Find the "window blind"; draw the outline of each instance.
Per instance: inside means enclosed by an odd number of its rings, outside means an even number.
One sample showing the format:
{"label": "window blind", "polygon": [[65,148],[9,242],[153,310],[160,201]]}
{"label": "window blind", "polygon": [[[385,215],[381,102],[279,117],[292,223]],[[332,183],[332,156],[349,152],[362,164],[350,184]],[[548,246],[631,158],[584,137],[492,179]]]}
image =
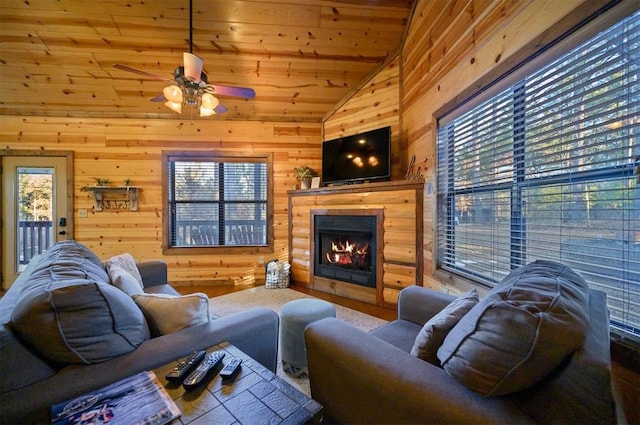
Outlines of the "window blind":
{"label": "window blind", "polygon": [[267,245],[267,161],[219,157],[198,159],[174,157],[169,159],[167,182],[169,217],[169,243],[171,247],[242,246]]}
{"label": "window blind", "polygon": [[537,259],[547,259],[562,262],[580,273],[593,288],[607,293],[613,328],[623,333],[640,336],[640,178],[640,146],[638,139],[640,124],[640,13],[636,12],[589,39],[562,56],[527,74],[520,80],[456,117],[444,117],[438,131],[438,264],[442,269],[489,286],[494,285],[513,269]]}

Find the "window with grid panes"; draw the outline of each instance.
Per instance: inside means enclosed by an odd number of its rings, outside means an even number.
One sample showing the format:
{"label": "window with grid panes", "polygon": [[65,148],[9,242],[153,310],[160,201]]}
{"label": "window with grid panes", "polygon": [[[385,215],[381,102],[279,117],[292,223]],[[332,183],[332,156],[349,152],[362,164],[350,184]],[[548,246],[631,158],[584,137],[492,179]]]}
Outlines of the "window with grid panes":
{"label": "window with grid panes", "polygon": [[193,153],[185,154],[177,153],[166,156],[166,200],[168,211],[168,220],[167,244],[168,248],[236,247],[248,246],[267,246],[268,224],[268,157],[240,157]]}
{"label": "window with grid panes", "polygon": [[491,287],[514,269],[537,259],[553,260],[568,265],[584,277],[591,287],[607,293],[612,329],[634,340],[640,335],[640,14],[636,12],[605,29],[591,35],[569,51],[519,75],[492,91],[491,95],[474,99],[472,105],[461,105],[439,119],[438,140],[438,266],[442,270]]}

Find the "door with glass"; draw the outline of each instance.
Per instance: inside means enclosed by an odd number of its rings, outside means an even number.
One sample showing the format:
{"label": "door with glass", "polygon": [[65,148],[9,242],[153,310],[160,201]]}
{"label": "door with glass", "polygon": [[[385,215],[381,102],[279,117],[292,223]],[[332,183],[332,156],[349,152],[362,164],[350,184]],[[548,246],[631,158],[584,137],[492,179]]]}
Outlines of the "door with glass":
{"label": "door with glass", "polygon": [[31,258],[43,252],[55,242],[71,238],[73,233],[71,216],[69,215],[71,200],[68,185],[68,158],[63,156],[8,156],[2,156],[2,289],[6,290],[25,268]]}

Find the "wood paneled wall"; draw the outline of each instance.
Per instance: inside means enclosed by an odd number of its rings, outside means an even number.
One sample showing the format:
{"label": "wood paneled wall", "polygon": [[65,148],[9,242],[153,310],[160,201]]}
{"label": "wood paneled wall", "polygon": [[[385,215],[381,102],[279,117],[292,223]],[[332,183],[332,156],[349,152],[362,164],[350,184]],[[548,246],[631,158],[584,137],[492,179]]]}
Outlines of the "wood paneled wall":
{"label": "wood paneled wall", "polygon": [[370,78],[362,84],[360,88],[352,93],[349,98],[337,105],[331,113],[326,116],[323,125],[323,140],[328,140],[360,133],[366,131],[388,126],[391,126],[391,168],[392,180],[400,180],[404,174],[402,170],[403,157],[402,153],[400,131],[399,89],[400,85],[400,60],[398,54],[391,59],[377,72]]}
{"label": "wood paneled wall", "polygon": [[[580,21],[601,6],[607,1],[565,0],[561,1],[541,0],[485,1],[467,0],[456,2],[441,0],[418,0],[413,15],[402,50],[401,83],[402,139],[407,148],[402,154],[406,159],[416,155],[416,167],[420,166],[424,173],[425,182],[424,237],[424,285],[448,292],[459,293],[469,288],[464,282],[435,275],[436,198],[434,194],[436,182],[436,147],[437,115],[484,86]],[[437,9],[441,11],[437,19],[427,19]]]}
{"label": "wood paneled wall", "polygon": [[[4,149],[23,150],[71,150],[75,152],[74,210],[75,220],[75,239],[92,249],[102,260],[123,252],[130,252],[137,260],[164,259],[169,265],[169,280],[177,285],[241,284],[264,280],[264,265],[260,264],[260,256],[266,262],[274,258],[287,261],[288,255],[288,226],[287,193],[296,183],[293,173],[293,168],[305,164],[320,168],[321,125],[259,122],[109,119],[76,119],[3,116],[0,131],[1,142]],[[247,253],[240,255],[216,255],[162,256],[162,151],[180,149],[251,153],[273,152],[274,161],[274,254]],[[133,185],[141,187],[137,212],[118,210],[95,212],[91,193],[82,191],[81,187],[94,184],[94,177],[108,178],[112,185],[123,185],[126,178],[130,178]],[[78,217],[78,209],[87,209],[87,218]]]}
{"label": "wood paneled wall", "polygon": [[470,284],[448,277],[435,276],[436,184],[436,136],[438,115],[488,84],[606,4],[610,0],[515,0],[507,2],[500,0],[477,1],[417,0],[401,51],[325,117],[323,124],[323,140],[357,133],[386,125],[392,125],[393,180],[402,179],[407,171],[425,179],[424,196],[424,285],[447,292],[459,293],[469,289]]}

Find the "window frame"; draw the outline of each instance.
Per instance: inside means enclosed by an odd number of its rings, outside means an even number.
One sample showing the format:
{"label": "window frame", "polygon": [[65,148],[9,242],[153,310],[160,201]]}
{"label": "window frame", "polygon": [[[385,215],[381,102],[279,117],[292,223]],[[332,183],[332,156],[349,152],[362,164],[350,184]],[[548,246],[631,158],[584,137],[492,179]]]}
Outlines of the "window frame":
{"label": "window frame", "polygon": [[[259,154],[238,154],[221,151],[162,151],[162,158],[162,250],[164,255],[192,255],[215,254],[269,254],[274,252],[274,202],[273,179],[273,153]],[[169,197],[169,174],[171,161],[195,161],[214,158],[218,162],[226,162],[219,159],[229,158],[231,162],[240,162],[245,158],[249,163],[258,161],[266,163],[267,187],[266,236],[266,245],[246,245],[238,246],[230,245],[183,247],[170,246],[170,233],[169,228],[171,224],[170,220]]]}
{"label": "window frame", "polygon": [[[506,88],[515,86],[525,75],[553,61],[598,33],[637,11],[640,7],[631,1],[613,6],[608,5],[587,17],[583,17],[567,31],[565,25],[562,33],[555,32],[561,25],[542,34],[539,39],[553,40],[541,46],[536,40],[514,56],[519,60],[498,66],[475,84],[463,90],[460,94],[434,113],[433,118],[437,125],[437,129],[434,133],[434,144],[437,150],[439,131],[450,122],[476,107],[486,100],[495,96]],[[436,225],[433,232],[434,242],[434,275],[439,279],[466,287],[470,284],[487,289],[494,287],[497,282],[469,273],[461,272],[441,267],[441,248],[440,231]],[[632,174],[631,166],[627,165],[624,170],[612,166],[604,172],[610,177]],[[632,339],[636,348],[640,347],[640,340],[636,340],[636,336],[622,332],[611,323],[610,328],[613,334]],[[443,196],[434,207],[439,224],[443,219],[441,204],[448,201]],[[594,177],[586,172],[583,180],[588,181]],[[514,155],[519,147],[514,142]],[[607,177],[603,174],[596,177]],[[441,154],[436,150],[436,156]]]}

